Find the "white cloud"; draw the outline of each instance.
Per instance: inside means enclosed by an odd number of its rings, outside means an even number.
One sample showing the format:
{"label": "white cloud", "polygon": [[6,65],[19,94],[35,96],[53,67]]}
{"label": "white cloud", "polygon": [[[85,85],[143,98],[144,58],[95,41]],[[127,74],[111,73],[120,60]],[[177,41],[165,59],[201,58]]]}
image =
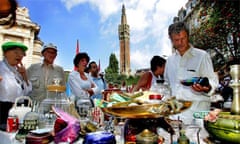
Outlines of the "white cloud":
{"label": "white cloud", "polygon": [[148,45],[147,44],[144,48],[136,50],[132,53],[131,54],[131,59],[132,71],[134,71],[139,68],[149,68],[150,66],[150,59],[153,57],[154,53],[153,55],[149,49],[150,46]]}
{"label": "white cloud", "polygon": [[121,8],[121,3],[117,0],[89,0],[91,1],[90,3],[96,7],[97,7],[101,15],[101,21],[103,21],[103,22],[107,19],[113,14],[118,12]]}
{"label": "white cloud", "polygon": [[93,9],[97,8],[97,9],[100,13],[101,17],[101,21],[105,21],[108,18],[113,14],[118,12],[121,8],[121,4],[119,0],[61,0],[64,4],[68,10],[72,10],[70,9],[78,5],[83,3],[87,3],[87,2],[91,5]]}
{"label": "white cloud", "polygon": [[66,8],[69,10],[75,6],[83,3],[88,2],[88,0],[61,0],[61,2],[65,4]]}
{"label": "white cloud", "polygon": [[[69,10],[73,7],[79,4],[88,2],[94,10],[95,8],[98,10],[101,17],[101,23],[102,25],[100,31],[104,36],[104,37],[109,36],[110,38],[118,34],[117,29],[119,23],[120,25],[120,19],[122,4],[125,4],[126,11],[127,17],[127,21],[130,26],[130,32],[131,36],[130,40],[131,44],[130,49],[131,47],[131,63],[132,69],[149,67],[149,62],[152,56],[157,55],[165,55],[169,56],[171,53],[171,44],[168,38],[167,29],[169,24],[172,23],[173,17],[176,16],[181,7],[184,7],[188,0],[122,0],[124,1],[118,0],[61,0]],[[117,45],[115,51],[119,51],[119,47]],[[119,52],[116,52],[116,56],[117,56],[119,60]],[[118,39],[115,40],[118,41]]]}
{"label": "white cloud", "polygon": [[[135,10],[136,14],[130,12],[132,15],[129,16],[127,8],[127,18],[130,19],[129,24],[131,28],[131,33],[133,33],[133,35],[131,35],[131,42],[135,43],[139,43],[147,39],[151,39],[151,43],[147,44],[151,44],[150,48],[142,48],[143,50],[142,51],[136,50],[137,48],[133,46],[132,48],[131,46],[132,51],[131,52],[131,64],[133,68],[142,68],[146,67],[146,61],[149,60],[150,62],[151,57],[156,54],[161,56],[165,55],[167,56],[171,55],[172,49],[170,48],[172,48],[168,35],[167,29],[170,23],[172,23],[173,17],[177,15],[179,9],[186,4],[187,0],[160,0],[156,1],[151,1],[151,3],[147,3],[150,5],[144,4],[141,6],[146,6],[146,9],[142,8],[139,11],[143,13],[138,13],[138,8],[137,6]],[[141,17],[141,19],[135,19],[139,17]],[[147,1],[143,0],[141,0],[145,2]],[[149,62],[148,64],[147,62],[148,66],[149,68]],[[138,2],[141,3],[141,1]]]}
{"label": "white cloud", "polygon": [[158,8],[157,9],[168,14],[173,15],[171,14],[177,15],[178,10],[182,9],[181,8],[181,7],[185,7],[185,3],[186,4],[188,0],[159,0],[159,3],[157,5]]}

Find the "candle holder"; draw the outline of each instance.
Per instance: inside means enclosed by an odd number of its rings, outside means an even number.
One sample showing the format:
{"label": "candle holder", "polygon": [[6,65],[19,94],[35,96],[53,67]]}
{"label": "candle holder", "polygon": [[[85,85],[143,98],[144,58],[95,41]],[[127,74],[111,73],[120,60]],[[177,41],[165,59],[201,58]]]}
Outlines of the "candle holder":
{"label": "candle holder", "polygon": [[232,77],[232,82],[231,80],[230,85],[233,89],[233,100],[231,108],[231,114],[236,115],[240,115],[240,65],[231,65],[230,68],[230,73]]}

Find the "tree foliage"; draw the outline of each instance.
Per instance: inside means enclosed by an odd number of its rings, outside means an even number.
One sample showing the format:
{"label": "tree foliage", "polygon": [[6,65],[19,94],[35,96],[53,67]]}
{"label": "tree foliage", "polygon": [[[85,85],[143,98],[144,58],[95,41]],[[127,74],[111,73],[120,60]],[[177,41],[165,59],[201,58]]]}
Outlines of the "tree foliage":
{"label": "tree foliage", "polygon": [[110,56],[109,61],[109,65],[105,71],[107,73],[117,73],[118,74],[119,72],[119,68],[118,61],[115,54],[112,53]]}
{"label": "tree foliage", "polygon": [[116,84],[118,83],[119,67],[118,61],[115,54],[112,53],[109,58],[109,64],[108,66],[105,70],[105,78],[109,84],[110,83]]}
{"label": "tree foliage", "polygon": [[127,86],[128,85],[136,84],[139,78],[138,76],[129,76],[129,77],[125,75],[121,74],[119,74],[119,63],[117,59],[115,54],[111,54],[109,60],[109,65],[105,70],[105,78],[108,83],[112,83],[112,84],[120,86],[123,82],[124,81],[125,81]]}
{"label": "tree foliage", "polygon": [[[240,58],[240,16],[239,18],[240,11],[239,4],[240,6],[240,1],[236,0],[206,0],[208,1],[200,0],[200,6],[199,21],[201,21],[200,26],[193,29],[191,35],[191,40],[193,44],[202,49],[208,49],[217,50],[217,52],[220,56],[222,54],[227,62],[231,61],[231,62],[239,64]],[[219,67],[216,63],[215,67]],[[220,65],[223,63],[217,63]]]}

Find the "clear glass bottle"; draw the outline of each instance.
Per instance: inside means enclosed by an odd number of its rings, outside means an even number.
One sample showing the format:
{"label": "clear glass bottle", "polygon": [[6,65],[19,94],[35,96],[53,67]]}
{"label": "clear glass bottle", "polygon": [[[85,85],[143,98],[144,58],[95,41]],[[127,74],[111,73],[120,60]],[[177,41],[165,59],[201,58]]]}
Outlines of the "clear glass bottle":
{"label": "clear glass bottle", "polygon": [[124,131],[125,121],[123,119],[119,119],[121,120],[114,126],[114,131],[116,139],[118,143],[119,144],[124,144],[125,143],[124,138]]}
{"label": "clear glass bottle", "polygon": [[164,82],[163,85],[163,100],[167,100],[167,99],[171,98],[171,91],[170,87],[168,83]]}

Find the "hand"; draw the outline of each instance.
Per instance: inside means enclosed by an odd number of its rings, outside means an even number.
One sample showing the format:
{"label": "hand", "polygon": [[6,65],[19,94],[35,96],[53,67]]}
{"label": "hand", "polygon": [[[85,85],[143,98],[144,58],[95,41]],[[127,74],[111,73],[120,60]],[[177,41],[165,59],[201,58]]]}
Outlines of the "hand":
{"label": "hand", "polygon": [[91,88],[94,88],[95,86],[92,82],[91,84]]}
{"label": "hand", "polygon": [[17,71],[23,76],[25,76],[26,72],[26,70],[22,63],[21,62],[15,67],[17,67]]}
{"label": "hand", "polygon": [[91,97],[94,93],[92,89],[88,89],[87,92],[88,92]]}
{"label": "hand", "polygon": [[0,75],[0,80],[1,82],[2,78]]}
{"label": "hand", "polygon": [[28,85],[29,85],[27,75],[26,70],[22,63],[23,62],[19,62],[19,64],[15,67],[17,67],[17,71],[21,74],[24,80],[27,84]]}
{"label": "hand", "polygon": [[191,86],[193,90],[199,92],[203,92],[207,93],[211,90],[211,86],[210,85],[208,86],[203,86],[197,83],[195,84],[194,84]]}

